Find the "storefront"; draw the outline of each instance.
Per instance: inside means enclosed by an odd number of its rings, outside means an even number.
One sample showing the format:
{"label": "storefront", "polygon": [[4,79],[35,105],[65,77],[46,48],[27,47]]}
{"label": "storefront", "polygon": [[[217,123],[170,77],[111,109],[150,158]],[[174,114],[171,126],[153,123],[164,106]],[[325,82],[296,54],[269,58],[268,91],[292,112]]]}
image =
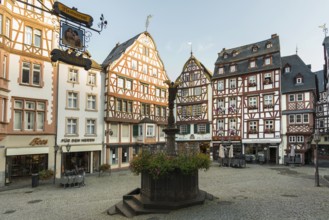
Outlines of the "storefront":
{"label": "storefront", "polygon": [[278,153],[279,147],[279,143],[244,143],[243,145],[245,157],[246,157],[246,162],[255,163],[262,163],[260,164],[267,163],[278,164],[279,162],[279,151]]}
{"label": "storefront", "polygon": [[213,160],[218,160],[219,158],[219,149],[221,144],[222,144],[224,151],[225,158],[226,157],[228,157],[230,145],[231,146],[232,144],[233,148],[233,156],[236,157],[240,157],[238,156],[242,155],[242,147],[241,142],[237,141],[215,141],[211,144],[213,145],[212,149],[213,153]]}

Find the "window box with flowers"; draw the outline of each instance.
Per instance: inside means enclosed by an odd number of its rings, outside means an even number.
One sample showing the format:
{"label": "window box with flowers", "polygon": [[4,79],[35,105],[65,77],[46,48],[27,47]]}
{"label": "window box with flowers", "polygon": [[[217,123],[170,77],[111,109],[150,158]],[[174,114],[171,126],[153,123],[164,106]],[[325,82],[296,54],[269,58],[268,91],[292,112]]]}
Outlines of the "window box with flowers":
{"label": "window box with flowers", "polygon": [[249,108],[248,109],[254,110],[252,109],[257,109],[257,106],[255,105],[251,105],[247,107]]}
{"label": "window box with flowers", "polygon": [[236,134],[236,131],[234,130],[230,130],[229,133],[232,137],[233,136]]}
{"label": "window box with flowers", "polygon": [[264,83],[264,85],[272,84],[272,80],[268,78],[269,79],[265,79],[263,83]]}
{"label": "window box with flowers", "polygon": [[268,133],[274,133],[274,129],[272,128],[266,128],[264,131],[264,133],[270,134]]}
{"label": "window box with flowers", "polygon": [[235,110],[235,106],[233,103],[230,107],[229,105],[228,111],[231,113],[234,113],[236,109]]}
{"label": "window box with flowers", "polygon": [[264,104],[264,108],[273,108],[275,106],[272,104]]}
{"label": "window box with flowers", "polygon": [[248,87],[255,87],[257,85],[256,82],[249,82],[248,85]]}
{"label": "window box with flowers", "polygon": [[225,108],[221,107],[219,107],[218,106],[217,111],[219,114],[224,114],[225,112]]}
{"label": "window box with flowers", "polygon": [[247,132],[250,134],[257,134],[259,132],[255,129],[251,129]]}

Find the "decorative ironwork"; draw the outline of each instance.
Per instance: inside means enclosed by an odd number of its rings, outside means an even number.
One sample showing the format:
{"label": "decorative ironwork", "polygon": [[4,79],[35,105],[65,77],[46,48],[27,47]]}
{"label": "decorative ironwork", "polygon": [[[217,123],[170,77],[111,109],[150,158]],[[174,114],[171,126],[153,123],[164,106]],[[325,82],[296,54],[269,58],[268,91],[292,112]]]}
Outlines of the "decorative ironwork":
{"label": "decorative ironwork", "polygon": [[108,23],[107,20],[106,21],[103,14],[101,14],[100,21],[98,24],[98,27],[101,28],[100,32],[99,33],[104,29],[106,29]]}

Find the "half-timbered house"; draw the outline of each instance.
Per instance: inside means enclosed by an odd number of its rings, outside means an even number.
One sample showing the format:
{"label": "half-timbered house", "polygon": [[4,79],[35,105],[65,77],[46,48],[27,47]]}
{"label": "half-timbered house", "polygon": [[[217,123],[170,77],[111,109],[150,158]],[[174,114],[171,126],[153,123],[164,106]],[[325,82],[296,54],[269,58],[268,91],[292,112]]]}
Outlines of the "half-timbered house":
{"label": "half-timbered house", "polygon": [[162,131],[167,123],[166,119],[167,109],[167,91],[168,85],[164,83],[168,78],[162,61],[157,50],[155,42],[148,32],[143,32],[123,43],[116,45],[104,61],[102,65],[105,72],[105,111],[104,115],[106,124],[105,129],[107,151],[106,154],[106,161],[112,165],[112,168],[116,168],[128,166],[131,158],[138,153],[140,147],[160,148],[165,142],[165,135]]}
{"label": "half-timbered house", "polygon": [[[282,80],[281,84],[282,94],[281,101],[282,99],[282,146],[284,151],[282,156],[282,160],[286,154],[286,160],[293,156],[294,162],[303,164],[311,162],[312,153],[311,146],[312,136],[314,131],[315,113],[315,104],[317,99],[316,90],[316,78],[315,74],[311,72],[310,65],[305,64],[298,55],[292,55],[290,56],[282,57]],[[282,161],[286,163],[288,161]]]}
{"label": "half-timbered house", "polygon": [[50,60],[50,53],[54,45],[54,25],[50,14],[44,12],[39,9],[44,7],[51,8],[54,1],[50,0],[39,1],[35,0],[27,1],[32,5],[28,5],[18,1],[2,0],[0,4],[0,107],[0,185],[2,186],[6,183],[14,182],[16,177],[30,176],[32,172],[36,172],[42,169],[52,168],[53,160],[54,156],[53,152],[56,117],[56,90],[52,64]]}
{"label": "half-timbered house", "polygon": [[225,146],[233,144],[235,155],[244,154],[255,160],[278,163],[278,149],[281,141],[280,132],[280,111],[281,107],[280,100],[280,72],[281,66],[279,38],[275,33],[271,38],[263,41],[230,49],[223,49],[218,55],[212,80],[213,97],[212,106],[213,121],[212,125],[213,129],[212,133],[214,148],[222,143]]}
{"label": "half-timbered house", "polygon": [[176,98],[176,122],[180,132],[176,136],[177,145],[179,151],[186,150],[186,148],[193,148],[205,153],[210,153],[211,139],[210,125],[211,123],[211,87],[210,82],[212,74],[203,64],[194,57],[191,52],[191,56],[184,65],[182,72],[176,81],[180,82]]}

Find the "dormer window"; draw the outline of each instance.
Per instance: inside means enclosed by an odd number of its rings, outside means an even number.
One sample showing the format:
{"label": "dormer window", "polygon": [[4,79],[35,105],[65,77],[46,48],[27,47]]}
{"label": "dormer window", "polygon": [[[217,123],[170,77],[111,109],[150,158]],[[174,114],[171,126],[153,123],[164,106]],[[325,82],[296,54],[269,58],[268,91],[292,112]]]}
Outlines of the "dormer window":
{"label": "dormer window", "polygon": [[232,65],[231,64],[230,69],[231,74],[232,72],[236,72],[236,65]]}
{"label": "dormer window", "polygon": [[223,58],[226,59],[228,58],[228,54],[226,53],[224,53]]}
{"label": "dormer window", "polygon": [[269,41],[266,45],[266,47],[267,49],[272,48],[272,43],[270,42]]}
{"label": "dormer window", "polygon": [[238,55],[238,52],[237,51],[233,51],[232,54],[233,58],[234,57]]}
{"label": "dormer window", "polygon": [[270,65],[271,63],[271,57],[266,57],[264,60],[264,65]]}
{"label": "dormer window", "polygon": [[303,82],[303,78],[302,77],[298,77],[297,79],[296,77],[296,84],[302,84]]}
{"label": "dormer window", "polygon": [[218,71],[219,74],[223,74],[224,72],[224,67],[220,67]]}
{"label": "dormer window", "polygon": [[256,45],[252,47],[252,52],[257,52],[258,51],[258,47]]}
{"label": "dormer window", "polygon": [[251,60],[249,63],[249,68],[255,68],[256,66],[256,61],[255,60]]}
{"label": "dormer window", "polygon": [[291,72],[291,67],[290,66],[286,66],[284,71],[286,72],[284,73],[288,73]]}

